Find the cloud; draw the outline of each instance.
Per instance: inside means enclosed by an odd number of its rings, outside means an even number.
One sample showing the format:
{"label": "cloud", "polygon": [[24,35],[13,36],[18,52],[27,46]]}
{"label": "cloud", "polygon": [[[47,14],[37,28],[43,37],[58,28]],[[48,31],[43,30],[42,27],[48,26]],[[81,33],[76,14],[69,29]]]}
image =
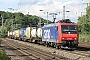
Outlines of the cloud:
{"label": "cloud", "polygon": [[[48,1],[45,5],[45,3],[38,2],[38,4],[34,4],[30,6],[24,6],[22,9],[26,10],[25,9],[27,10],[28,9],[32,11],[33,13],[33,9],[38,10],[43,9],[44,11],[48,11],[53,12],[54,10],[54,12],[59,9],[62,8],[62,3],[61,2],[57,2],[53,1],[53,4],[51,4],[47,5]],[[44,2],[45,2],[45,1],[44,0]],[[43,5],[42,6],[42,4],[43,4]]]}
{"label": "cloud", "polygon": [[26,5],[31,4],[29,5],[35,4],[39,1],[37,0],[24,0],[26,1],[22,1],[18,4],[22,5]]}
{"label": "cloud", "polygon": [[[80,16],[80,11],[82,11],[83,10],[81,6],[77,5],[79,4],[79,1],[78,0],[74,0],[68,1],[64,3],[61,2],[56,0],[44,0],[44,2],[41,2],[37,0],[28,0],[21,2],[27,6],[24,6],[16,11],[20,11],[24,13],[25,14],[27,14],[29,12],[30,15],[35,15],[40,16],[46,19],[48,19],[46,18],[47,16],[46,12],[52,13],[56,13],[59,15],[55,16],[58,18],[55,20],[59,20],[63,18],[63,6],[65,6],[65,10],[67,11],[68,10],[71,12],[65,12],[66,19],[67,18],[69,18],[73,20],[73,18],[75,22],[78,21],[74,19],[77,19],[78,16],[79,14]],[[52,16],[50,14],[48,18],[49,20],[52,20]],[[38,10],[45,10],[41,12],[41,11]],[[28,5],[28,4],[32,4],[33,5]],[[60,13],[61,14],[58,13],[59,11]],[[78,13],[78,15],[77,15],[76,13]],[[45,14],[44,15],[44,13],[45,13]]]}
{"label": "cloud", "polygon": [[67,1],[69,2],[65,2],[64,5],[67,5],[72,3],[72,1]]}
{"label": "cloud", "polygon": [[54,3],[54,0],[44,0],[44,4],[49,5]]}
{"label": "cloud", "polygon": [[19,1],[17,0],[0,0],[0,2],[10,4],[8,3],[13,3]]}

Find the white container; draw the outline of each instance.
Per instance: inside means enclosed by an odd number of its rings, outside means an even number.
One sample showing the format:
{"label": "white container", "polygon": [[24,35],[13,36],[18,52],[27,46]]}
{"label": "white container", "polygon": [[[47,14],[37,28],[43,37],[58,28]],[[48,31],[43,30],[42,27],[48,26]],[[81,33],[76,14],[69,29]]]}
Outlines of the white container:
{"label": "white container", "polygon": [[31,37],[36,37],[36,28],[34,29],[32,29],[31,33]]}
{"label": "white container", "polygon": [[31,37],[30,33],[30,29],[31,31],[30,27],[27,27],[26,30],[25,35],[26,33],[26,39],[30,39],[30,35]]}
{"label": "white container", "polygon": [[42,36],[42,30],[43,29],[39,28],[37,30],[37,35],[40,39]]}
{"label": "white container", "polygon": [[15,30],[13,33],[13,34],[17,39],[20,35],[20,31],[19,30]]}

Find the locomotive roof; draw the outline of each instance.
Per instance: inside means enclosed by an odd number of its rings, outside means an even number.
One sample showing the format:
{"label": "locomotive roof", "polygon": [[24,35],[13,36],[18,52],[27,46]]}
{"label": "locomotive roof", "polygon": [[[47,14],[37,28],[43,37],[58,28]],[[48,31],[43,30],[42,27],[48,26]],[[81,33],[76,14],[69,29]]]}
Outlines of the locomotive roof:
{"label": "locomotive roof", "polygon": [[50,23],[52,24],[44,25],[44,27],[46,27],[56,26],[56,23]]}
{"label": "locomotive roof", "polygon": [[59,23],[57,24],[64,25],[76,25],[78,24],[72,23]]}
{"label": "locomotive roof", "polygon": [[59,22],[57,23],[53,23],[46,25],[43,26],[46,27],[50,27],[60,25],[78,25],[74,23],[63,23]]}

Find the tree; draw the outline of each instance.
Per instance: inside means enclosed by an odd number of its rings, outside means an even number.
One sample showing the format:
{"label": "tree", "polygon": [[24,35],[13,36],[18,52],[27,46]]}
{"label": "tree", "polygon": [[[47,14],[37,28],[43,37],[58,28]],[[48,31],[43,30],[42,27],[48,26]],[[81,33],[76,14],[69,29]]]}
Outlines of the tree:
{"label": "tree", "polygon": [[79,40],[85,42],[90,42],[90,7],[89,5],[86,9],[86,14],[78,18],[78,22],[77,25],[78,23],[79,36]]}
{"label": "tree", "polygon": [[90,31],[90,7],[89,5],[86,9],[86,15],[84,15],[78,18],[78,24],[77,22],[79,29],[80,34],[81,33],[86,32],[84,33],[89,33]]}
{"label": "tree", "polygon": [[[32,26],[37,26],[41,18],[41,22],[44,23],[46,22],[46,20],[40,17],[33,15],[35,16],[31,15],[26,14],[28,15],[24,15],[24,14],[19,12],[15,13],[8,12],[2,11],[0,11],[0,14],[2,14],[4,21],[4,30],[3,28],[4,34],[8,34],[7,33],[8,31],[12,31],[13,30],[22,28],[27,27],[31,25]],[[0,16],[0,25],[2,22],[2,18]],[[0,33],[1,35],[1,30]],[[5,36],[7,35],[3,35]]]}

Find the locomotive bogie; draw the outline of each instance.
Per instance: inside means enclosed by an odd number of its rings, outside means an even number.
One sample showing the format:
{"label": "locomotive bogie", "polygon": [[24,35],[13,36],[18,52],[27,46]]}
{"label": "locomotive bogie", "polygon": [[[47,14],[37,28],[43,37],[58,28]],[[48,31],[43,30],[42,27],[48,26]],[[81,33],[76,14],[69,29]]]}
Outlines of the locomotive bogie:
{"label": "locomotive bogie", "polygon": [[78,41],[69,41],[63,40],[62,42],[62,46],[66,47],[66,46],[70,47],[74,47],[78,46]]}

